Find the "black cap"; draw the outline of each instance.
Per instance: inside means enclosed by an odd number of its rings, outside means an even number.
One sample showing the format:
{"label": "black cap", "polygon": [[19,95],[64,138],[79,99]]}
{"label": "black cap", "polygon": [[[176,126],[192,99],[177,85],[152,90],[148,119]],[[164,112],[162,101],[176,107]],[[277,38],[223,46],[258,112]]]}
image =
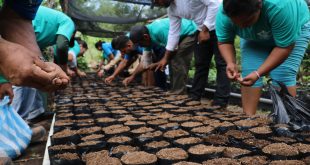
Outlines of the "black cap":
{"label": "black cap", "polygon": [[137,26],[133,26],[130,31],[130,40],[134,43],[136,43],[140,41],[143,37],[145,30],[146,27],[142,25],[135,25]]}

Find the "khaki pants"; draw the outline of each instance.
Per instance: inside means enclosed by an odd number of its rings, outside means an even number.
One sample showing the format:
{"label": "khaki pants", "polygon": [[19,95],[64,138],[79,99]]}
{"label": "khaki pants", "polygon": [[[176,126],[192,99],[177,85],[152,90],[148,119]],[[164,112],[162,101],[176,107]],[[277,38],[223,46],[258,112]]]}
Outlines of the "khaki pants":
{"label": "khaki pants", "polygon": [[188,74],[190,66],[190,62],[191,62],[193,56],[193,52],[195,44],[195,35],[193,35],[185,38],[179,43],[177,52],[173,56],[170,62],[171,69],[170,73],[171,87],[171,92],[175,94],[186,94],[186,85],[188,78]]}

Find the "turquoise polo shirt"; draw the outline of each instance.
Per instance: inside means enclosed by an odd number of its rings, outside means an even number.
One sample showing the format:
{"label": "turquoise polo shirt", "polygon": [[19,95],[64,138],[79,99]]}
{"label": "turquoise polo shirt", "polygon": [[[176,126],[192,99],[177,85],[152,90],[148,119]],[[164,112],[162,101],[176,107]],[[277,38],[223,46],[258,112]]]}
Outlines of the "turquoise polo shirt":
{"label": "turquoise polo shirt", "polygon": [[[167,18],[163,18],[165,19],[160,19],[155,21],[150,24],[146,25],[147,28],[149,32],[149,34],[151,38],[152,45],[156,45],[154,44],[161,46],[166,47],[168,41],[168,37],[170,25],[169,19]],[[185,19],[182,19],[181,29],[180,36],[180,41],[186,37],[190,35],[192,35],[197,31],[197,27],[195,23],[193,21]],[[151,46],[150,48],[144,48],[147,50],[151,50]]]}
{"label": "turquoise polo shirt", "polygon": [[55,10],[42,6],[40,6],[38,10],[37,14],[35,18],[32,22],[37,41],[38,44],[41,49],[43,49],[49,46],[56,44],[56,41],[57,35],[61,35],[65,36],[69,41],[75,29],[75,26],[73,21],[65,14],[59,11]]}
{"label": "turquoise polo shirt", "polygon": [[263,0],[261,14],[257,22],[253,25],[245,28],[241,28],[234,24],[230,18],[224,14],[223,6],[221,6],[217,15],[216,22],[216,32],[219,42],[233,42],[236,35],[243,39],[253,41],[264,42],[267,44],[276,46],[281,47],[286,47],[292,45],[300,35],[302,26],[309,21],[309,11],[306,2],[303,0]]}

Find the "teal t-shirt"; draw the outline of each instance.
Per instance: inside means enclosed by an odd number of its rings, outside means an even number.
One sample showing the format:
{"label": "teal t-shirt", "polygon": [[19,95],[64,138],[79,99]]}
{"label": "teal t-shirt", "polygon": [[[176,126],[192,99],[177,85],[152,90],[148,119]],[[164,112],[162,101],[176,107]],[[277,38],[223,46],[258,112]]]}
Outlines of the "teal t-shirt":
{"label": "teal t-shirt", "polygon": [[223,10],[223,6],[221,6],[218,12],[216,20],[216,32],[219,42],[233,42],[236,35],[240,36],[240,38],[253,41],[264,42],[270,45],[282,47],[287,47],[294,43],[299,36],[300,35],[302,26],[309,21],[309,11],[305,1],[303,0],[262,0],[263,3],[260,17],[257,22],[253,25],[249,27],[245,28],[241,28],[234,24],[229,17],[225,15]]}
{"label": "teal t-shirt", "polygon": [[[164,47],[167,45],[170,23],[168,18],[163,18],[165,19],[161,19],[157,20],[150,24],[146,26],[149,31],[149,32],[151,39],[152,45],[159,45]],[[180,36],[180,40],[181,40],[187,36],[192,35],[197,31],[197,27],[195,23],[193,21],[185,19],[182,19],[181,29]],[[145,49],[151,50],[151,48],[147,48]]]}
{"label": "teal t-shirt", "polygon": [[59,11],[55,10],[42,6],[40,6],[38,10],[37,14],[35,18],[32,22],[36,36],[37,42],[40,48],[43,49],[56,43],[56,39],[57,35],[61,35],[65,36],[69,41],[75,29],[75,26],[72,20],[65,14]]}
{"label": "teal t-shirt", "polygon": [[76,56],[78,56],[80,52],[80,46],[76,40],[74,42],[74,46],[71,48],[69,48],[69,51],[73,51],[74,52]]}

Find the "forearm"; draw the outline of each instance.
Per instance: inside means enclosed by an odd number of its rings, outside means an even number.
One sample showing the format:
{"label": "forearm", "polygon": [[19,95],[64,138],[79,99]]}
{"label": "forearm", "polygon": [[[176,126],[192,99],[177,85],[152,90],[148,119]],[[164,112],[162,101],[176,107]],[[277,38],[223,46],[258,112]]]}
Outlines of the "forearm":
{"label": "forearm", "polygon": [[102,59],[99,64],[98,69],[100,70],[104,63],[104,59]]}
{"label": "forearm", "polygon": [[291,45],[291,46],[284,48],[276,47],[272,50],[270,54],[263,64],[261,65],[257,71],[261,76],[268,74],[269,72],[281,64],[287,59],[294,47],[294,45]]}
{"label": "forearm", "polygon": [[62,35],[58,35],[57,38],[56,42],[57,50],[56,50],[59,57],[59,59],[58,63],[61,65],[63,65],[67,64],[68,60],[68,53],[69,47],[69,43],[68,39],[64,36]]}
{"label": "forearm", "polygon": [[236,54],[234,45],[230,43],[218,43],[219,50],[222,56],[227,64],[236,63],[236,59],[235,56]]}
{"label": "forearm", "polygon": [[172,58],[174,52],[168,50],[167,49],[163,58],[164,59],[168,61]]}
{"label": "forearm", "polygon": [[136,75],[137,75],[145,71],[146,70],[141,63],[140,63],[131,76],[136,77]]}
{"label": "forearm", "polygon": [[122,60],[122,61],[118,67],[117,67],[112,76],[116,77],[117,76],[126,68],[128,61],[126,60]]}

